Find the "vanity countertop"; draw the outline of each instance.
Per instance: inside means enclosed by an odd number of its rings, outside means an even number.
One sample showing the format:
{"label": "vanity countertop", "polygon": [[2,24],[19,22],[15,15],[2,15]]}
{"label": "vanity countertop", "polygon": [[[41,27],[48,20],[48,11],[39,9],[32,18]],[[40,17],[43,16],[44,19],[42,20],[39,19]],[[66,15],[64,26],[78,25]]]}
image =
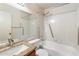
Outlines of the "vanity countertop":
{"label": "vanity countertop", "polygon": [[[5,51],[6,51],[10,50],[11,52],[10,48],[11,50],[12,48],[17,47],[23,45],[30,47],[26,49],[21,51],[20,53],[13,55],[16,56],[25,56],[26,54],[26,56],[30,54],[32,51],[36,49],[36,46],[35,46],[31,44],[26,41],[22,40],[19,41],[17,41],[12,47],[10,46],[6,46],[5,48],[1,48],[0,51],[0,53],[2,53],[5,52],[7,54]],[[22,47],[21,49],[23,49]]]}

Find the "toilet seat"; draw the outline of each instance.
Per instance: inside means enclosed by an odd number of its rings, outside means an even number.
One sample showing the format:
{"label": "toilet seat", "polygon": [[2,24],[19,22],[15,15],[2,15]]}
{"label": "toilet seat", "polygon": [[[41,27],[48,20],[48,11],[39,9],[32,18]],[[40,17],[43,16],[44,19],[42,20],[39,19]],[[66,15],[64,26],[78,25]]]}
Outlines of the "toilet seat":
{"label": "toilet seat", "polygon": [[39,49],[36,51],[36,55],[41,56],[48,56],[48,52],[44,49]]}

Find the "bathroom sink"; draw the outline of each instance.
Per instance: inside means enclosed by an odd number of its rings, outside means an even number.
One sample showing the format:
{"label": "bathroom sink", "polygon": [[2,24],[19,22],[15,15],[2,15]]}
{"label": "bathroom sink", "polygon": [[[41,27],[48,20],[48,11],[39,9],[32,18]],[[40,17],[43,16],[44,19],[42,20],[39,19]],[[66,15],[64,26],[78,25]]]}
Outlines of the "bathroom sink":
{"label": "bathroom sink", "polygon": [[10,56],[17,55],[23,51],[31,47],[28,46],[23,44],[18,46],[17,46],[9,49],[0,53],[0,56]]}

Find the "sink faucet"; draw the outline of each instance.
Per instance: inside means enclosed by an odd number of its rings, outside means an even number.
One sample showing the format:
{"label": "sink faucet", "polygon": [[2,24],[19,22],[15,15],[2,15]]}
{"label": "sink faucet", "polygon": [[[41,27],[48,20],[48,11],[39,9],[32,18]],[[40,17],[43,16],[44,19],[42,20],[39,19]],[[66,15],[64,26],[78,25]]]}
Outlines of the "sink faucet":
{"label": "sink faucet", "polygon": [[13,41],[12,37],[10,32],[9,35],[8,41],[10,46],[13,46],[14,42],[14,39]]}

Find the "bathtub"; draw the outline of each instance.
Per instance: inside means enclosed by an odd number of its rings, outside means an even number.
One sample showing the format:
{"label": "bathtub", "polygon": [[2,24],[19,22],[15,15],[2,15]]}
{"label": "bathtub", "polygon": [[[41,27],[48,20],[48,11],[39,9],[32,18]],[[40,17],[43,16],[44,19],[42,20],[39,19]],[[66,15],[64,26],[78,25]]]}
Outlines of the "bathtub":
{"label": "bathtub", "polygon": [[46,49],[50,57],[51,56],[79,56],[79,52],[77,48],[70,46],[59,43],[53,41],[47,40],[45,41],[43,41],[43,45],[44,49]]}

